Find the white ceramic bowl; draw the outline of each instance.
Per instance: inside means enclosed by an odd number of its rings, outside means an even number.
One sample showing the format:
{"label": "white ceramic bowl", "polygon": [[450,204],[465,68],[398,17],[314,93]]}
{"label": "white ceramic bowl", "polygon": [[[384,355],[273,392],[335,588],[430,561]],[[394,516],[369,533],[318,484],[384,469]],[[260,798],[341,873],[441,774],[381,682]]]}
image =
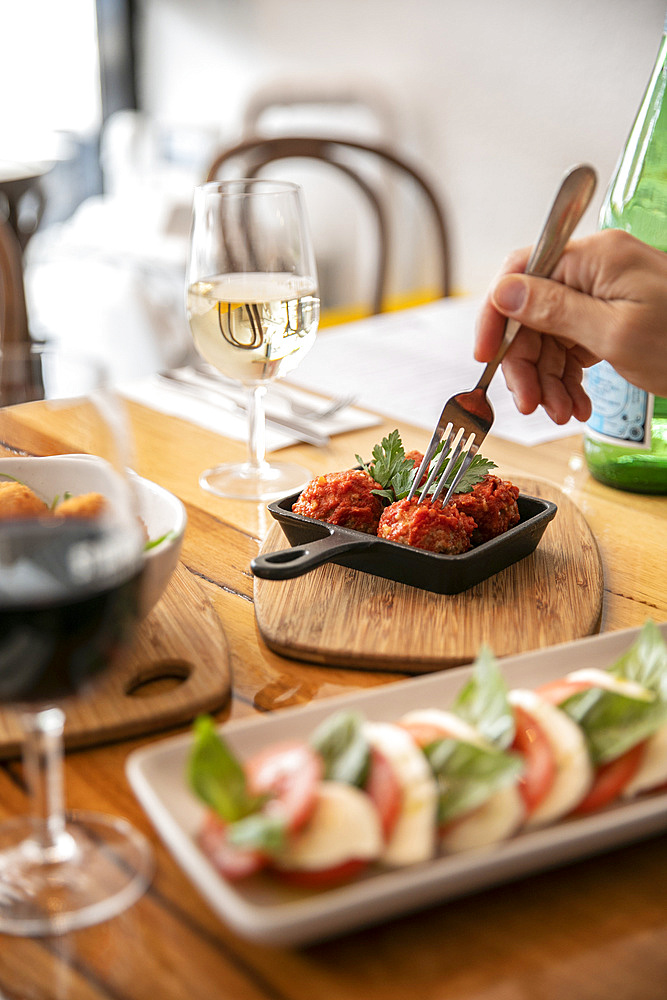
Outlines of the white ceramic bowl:
{"label": "white ceramic bowl", "polygon": [[[139,598],[141,617],[147,615],[161,597],[178,563],[188,516],[183,503],[171,493],[150,481],[131,472],[132,479],[136,486],[140,516],[146,528],[149,542],[159,540],[158,544],[147,547],[144,556],[144,571],[141,578]],[[9,476],[29,486],[49,504],[57,497],[67,492],[76,495],[94,491],[106,493],[100,460],[92,456],[82,455],[63,455],[46,457],[16,457],[0,459],[0,481]]]}

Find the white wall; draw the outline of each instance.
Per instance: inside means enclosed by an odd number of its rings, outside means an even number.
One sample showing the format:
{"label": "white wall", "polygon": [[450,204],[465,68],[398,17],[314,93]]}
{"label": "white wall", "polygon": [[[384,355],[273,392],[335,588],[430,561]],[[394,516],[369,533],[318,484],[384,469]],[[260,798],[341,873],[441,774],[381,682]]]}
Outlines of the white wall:
{"label": "white wall", "polygon": [[473,294],[484,290],[508,250],[533,241],[562,172],[575,161],[590,161],[600,173],[600,189],[578,232],[593,230],[601,197],[638,106],[657,51],[665,15],[664,0],[316,0],[143,0],[141,8],[142,98],[146,110],[163,122],[214,127],[229,142],[238,138],[243,107],[256,86],[273,78],[367,81],[384,89],[395,105],[401,146],[420,158],[436,182],[451,218],[455,286]]}

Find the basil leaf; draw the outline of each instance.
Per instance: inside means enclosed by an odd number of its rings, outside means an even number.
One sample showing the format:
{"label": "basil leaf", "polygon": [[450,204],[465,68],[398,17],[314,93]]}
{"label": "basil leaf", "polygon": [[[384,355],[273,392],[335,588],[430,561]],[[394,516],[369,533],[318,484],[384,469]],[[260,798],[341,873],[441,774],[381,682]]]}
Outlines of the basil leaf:
{"label": "basil leaf", "polygon": [[615,662],[610,671],[614,676],[634,681],[654,692],[660,700],[667,702],[667,646],[658,627],[649,619],[644,625],[636,641],[630,649]]}
{"label": "basil leaf", "polygon": [[195,740],[188,762],[188,777],[190,785],[199,798],[217,813],[228,823],[232,823],[261,808],[266,798],[248,795],[245,773],[242,766],[223,739],[218,735],[213,720],[206,715],[196,719],[194,725]]}
{"label": "basil leaf", "polygon": [[499,749],[505,749],[510,746],[514,738],[515,730],[514,715],[508,700],[507,687],[498,666],[497,660],[488,646],[483,645],[475,662],[471,679],[460,691],[453,705],[453,711],[476,728],[482,737]]}
{"label": "basil leaf", "polygon": [[523,761],[519,756],[500,751],[492,747],[488,748],[451,739],[444,739],[430,744],[424,750],[438,783],[439,791],[438,821],[441,825],[480,806],[498,789],[516,780],[523,771]]}
{"label": "basil leaf", "polygon": [[599,688],[593,688],[571,697],[559,706],[582,728],[593,763],[598,764],[615,759],[637,744],[652,735],[667,719],[667,703],[655,698],[650,701],[640,698],[633,698],[621,693]]}
{"label": "basil leaf", "polygon": [[340,711],[326,718],[310,737],[310,744],[324,759],[325,779],[340,781],[362,787],[367,779],[370,757],[370,748],[362,729],[364,719],[358,712]]}
{"label": "basil leaf", "polygon": [[612,760],[655,733],[667,720],[667,647],[657,626],[651,621],[646,621],[634,645],[614,663],[608,671],[615,677],[637,683],[645,689],[646,697],[632,697],[627,694],[600,688],[593,688],[570,696],[560,706],[583,730],[593,762],[597,764]]}
{"label": "basil leaf", "polygon": [[236,821],[227,828],[227,839],[229,843],[242,848],[258,850],[270,854],[277,853],[284,848],[286,841],[286,825],[284,817],[273,815],[263,812],[256,812]]}

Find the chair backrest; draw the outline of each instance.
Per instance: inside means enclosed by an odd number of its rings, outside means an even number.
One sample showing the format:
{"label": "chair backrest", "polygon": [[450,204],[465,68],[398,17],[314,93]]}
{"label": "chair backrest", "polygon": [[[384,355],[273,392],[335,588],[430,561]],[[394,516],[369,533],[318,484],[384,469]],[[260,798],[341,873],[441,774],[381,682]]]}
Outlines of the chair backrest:
{"label": "chair backrest", "polygon": [[17,237],[9,224],[0,221],[0,343],[11,343],[29,340],[29,332],[23,276],[23,268],[21,248]]}
{"label": "chair backrest", "polygon": [[372,313],[379,313],[387,309],[387,287],[390,241],[389,211],[384,198],[368,169],[369,161],[375,166],[382,164],[410,179],[420,192],[428,207],[436,238],[439,253],[438,272],[438,291],[444,298],[450,294],[450,269],[448,231],[444,211],[432,186],[418,167],[411,163],[402,155],[383,145],[367,143],[350,139],[307,136],[282,136],[278,137],[252,137],[222,151],[215,157],[208,170],[207,180],[217,180],[223,168],[236,159],[242,167],[241,173],[236,172],[236,176],[255,176],[267,165],[278,160],[297,158],[315,159],[324,162],[351,179],[363,194],[375,218],[378,241],[378,250],[372,299]]}

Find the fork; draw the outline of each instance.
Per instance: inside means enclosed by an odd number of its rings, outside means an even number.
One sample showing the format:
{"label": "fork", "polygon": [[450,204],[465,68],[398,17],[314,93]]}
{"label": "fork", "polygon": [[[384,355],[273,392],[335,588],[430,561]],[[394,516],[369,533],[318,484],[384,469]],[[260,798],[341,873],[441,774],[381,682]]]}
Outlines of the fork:
{"label": "fork", "polygon": [[[303,404],[293,399],[289,388],[273,382],[270,387],[270,391],[282,396],[287,401],[292,412],[296,415],[307,419],[324,420],[349,407],[355,403],[357,397],[353,395],[344,395],[338,396],[320,406],[315,406]],[[228,384],[234,388],[238,388],[238,383],[228,379],[209,365],[200,363],[193,366],[195,371],[204,378],[217,383]]]}
{"label": "fork", "polygon": [[[506,323],[503,338],[495,356],[485,367],[477,384],[472,390],[456,394],[447,401],[438,421],[427,450],[412,483],[407,499],[412,500],[441,442],[442,450],[419,494],[419,501],[425,500],[433,483],[438,480],[430,500],[435,501],[447,489],[443,502],[443,506],[449,501],[462,477],[472,462],[494,421],[494,411],[486,396],[488,386],[522,324],[510,318]],[[596,173],[592,167],[582,164],[573,168],[565,175],[526,267],[525,273],[549,278],[567,242],[588,205],[596,185]],[[446,482],[455,469],[451,484]]]}
{"label": "fork", "polygon": [[330,418],[341,411],[353,405],[357,397],[353,395],[342,395],[334,398],[329,402],[319,407],[300,403],[292,398],[289,389],[273,383],[271,390],[286,398],[292,411],[297,415],[308,419],[323,420]]}

